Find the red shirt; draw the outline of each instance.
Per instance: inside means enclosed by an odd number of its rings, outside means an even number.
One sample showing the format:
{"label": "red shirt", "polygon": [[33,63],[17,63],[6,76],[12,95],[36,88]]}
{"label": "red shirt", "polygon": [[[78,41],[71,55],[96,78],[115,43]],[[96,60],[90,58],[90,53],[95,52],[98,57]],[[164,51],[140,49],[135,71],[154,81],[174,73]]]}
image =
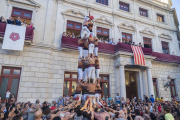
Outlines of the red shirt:
{"label": "red shirt", "polygon": [[52,105],[51,110],[54,110],[55,108],[55,106],[53,106]]}

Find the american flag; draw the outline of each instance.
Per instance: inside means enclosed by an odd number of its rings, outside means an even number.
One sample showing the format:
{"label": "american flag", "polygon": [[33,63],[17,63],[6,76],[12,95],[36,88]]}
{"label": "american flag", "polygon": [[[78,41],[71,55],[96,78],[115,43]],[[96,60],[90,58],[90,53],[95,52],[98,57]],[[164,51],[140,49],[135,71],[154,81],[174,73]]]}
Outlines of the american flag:
{"label": "american flag", "polygon": [[143,52],[141,48],[142,47],[136,46],[131,45],[132,50],[134,54],[134,61],[135,65],[145,65],[145,61]]}

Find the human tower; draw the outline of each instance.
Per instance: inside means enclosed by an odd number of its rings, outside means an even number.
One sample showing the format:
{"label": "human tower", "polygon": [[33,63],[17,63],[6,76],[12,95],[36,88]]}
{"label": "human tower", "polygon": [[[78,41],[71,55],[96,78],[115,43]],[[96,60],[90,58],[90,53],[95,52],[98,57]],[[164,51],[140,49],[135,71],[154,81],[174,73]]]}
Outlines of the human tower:
{"label": "human tower", "polygon": [[[99,97],[100,99],[101,97],[101,93],[100,80],[99,76],[100,70],[98,55],[98,38],[93,35],[93,24],[92,20],[95,18],[89,14],[89,16],[86,16],[84,19],[83,26],[81,32],[81,39],[78,40],[78,44],[79,44],[78,48],[79,52],[78,65],[78,82],[77,84],[75,97],[78,98],[79,101],[81,101],[81,97],[83,101],[85,101],[84,107],[82,108],[83,110],[85,106],[87,106],[89,100],[91,107],[93,103],[94,105],[96,100],[100,106],[101,104]],[[87,33],[87,37],[86,38],[86,33],[84,37],[83,38],[83,33],[86,29]],[[95,102],[92,102],[93,101]]]}

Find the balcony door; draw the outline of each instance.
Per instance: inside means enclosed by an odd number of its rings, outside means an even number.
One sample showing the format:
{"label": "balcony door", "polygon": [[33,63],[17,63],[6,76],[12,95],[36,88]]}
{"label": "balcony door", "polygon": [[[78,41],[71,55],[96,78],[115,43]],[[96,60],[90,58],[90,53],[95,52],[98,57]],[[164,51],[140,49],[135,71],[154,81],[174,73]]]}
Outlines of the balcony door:
{"label": "balcony door", "polygon": [[104,95],[105,96],[109,96],[109,75],[105,75],[101,74],[100,77],[100,84],[102,92],[101,96],[102,95],[103,96]]}
{"label": "balcony door", "polygon": [[14,95],[17,100],[17,96],[19,84],[21,72],[21,68],[11,67],[2,67],[1,75],[0,80],[0,96],[3,103],[6,97],[6,92],[9,88],[11,95]]}
{"label": "balcony door", "polygon": [[78,77],[77,79],[78,75],[76,72],[65,72],[64,77],[64,86],[63,95],[69,95],[70,96],[75,94],[77,82],[78,82]]}

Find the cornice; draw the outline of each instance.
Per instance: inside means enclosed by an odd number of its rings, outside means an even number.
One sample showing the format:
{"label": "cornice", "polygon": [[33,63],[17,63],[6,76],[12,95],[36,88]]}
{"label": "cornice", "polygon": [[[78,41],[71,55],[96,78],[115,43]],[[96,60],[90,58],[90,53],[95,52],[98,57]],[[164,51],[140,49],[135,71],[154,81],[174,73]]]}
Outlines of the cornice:
{"label": "cornice", "polygon": [[33,0],[25,0],[29,2],[29,3],[21,1],[15,0],[5,0],[7,1],[7,5],[9,5],[9,3],[14,2],[16,3],[28,5],[40,8],[41,6],[41,5]]}

